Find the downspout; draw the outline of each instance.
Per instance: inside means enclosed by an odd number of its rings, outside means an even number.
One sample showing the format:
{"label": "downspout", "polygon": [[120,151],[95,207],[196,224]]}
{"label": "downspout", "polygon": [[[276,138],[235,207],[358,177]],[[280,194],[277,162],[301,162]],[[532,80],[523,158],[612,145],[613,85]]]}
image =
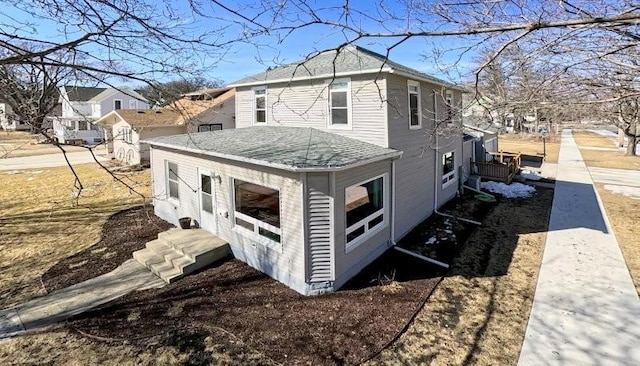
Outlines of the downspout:
{"label": "downspout", "polygon": [[395,167],[396,160],[392,160],[391,169],[391,195],[392,199],[391,212],[391,242],[394,247],[397,244],[395,240],[395,232],[396,198],[396,165]]}

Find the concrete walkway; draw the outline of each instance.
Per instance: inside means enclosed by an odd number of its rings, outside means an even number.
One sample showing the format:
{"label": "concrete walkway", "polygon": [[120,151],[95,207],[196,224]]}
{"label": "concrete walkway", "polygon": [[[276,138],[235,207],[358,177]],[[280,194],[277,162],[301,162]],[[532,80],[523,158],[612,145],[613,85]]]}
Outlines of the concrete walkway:
{"label": "concrete walkway", "polygon": [[113,271],[103,275],[32,300],[14,309],[8,309],[0,311],[0,339],[19,335],[26,331],[38,328],[58,322],[120,297],[135,290],[141,290],[161,287],[167,284],[135,260],[131,259],[124,263]]}
{"label": "concrete walkway", "polygon": [[[0,171],[47,168],[67,165],[67,164],[62,153],[53,154],[39,155],[0,159]],[[81,151],[79,152],[71,152],[67,153],[68,160],[72,165],[95,162],[89,151]],[[107,161],[108,159],[99,155],[95,155],[99,161]]]}
{"label": "concrete walkway", "polygon": [[518,365],[640,365],[640,301],[590,175],[570,131],[564,130],[562,136],[558,167],[558,173],[547,239],[533,304]]}

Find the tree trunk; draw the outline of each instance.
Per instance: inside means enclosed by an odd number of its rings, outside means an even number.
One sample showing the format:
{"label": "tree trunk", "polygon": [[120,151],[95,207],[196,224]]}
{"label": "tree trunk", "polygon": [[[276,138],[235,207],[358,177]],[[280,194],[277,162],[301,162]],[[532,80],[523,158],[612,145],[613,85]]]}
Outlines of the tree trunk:
{"label": "tree trunk", "polygon": [[638,142],[638,137],[634,136],[631,136],[627,135],[628,142],[627,147],[626,155],[629,156],[636,156],[636,146]]}

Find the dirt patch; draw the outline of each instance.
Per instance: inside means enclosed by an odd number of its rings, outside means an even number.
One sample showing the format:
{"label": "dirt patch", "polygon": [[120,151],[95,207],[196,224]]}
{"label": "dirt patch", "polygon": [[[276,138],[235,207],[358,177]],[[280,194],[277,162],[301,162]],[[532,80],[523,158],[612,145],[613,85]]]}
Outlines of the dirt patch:
{"label": "dirt patch", "polygon": [[42,275],[42,281],[47,291],[50,292],[76,284],[109,272],[113,270],[127,260],[132,258],[132,252],[144,248],[146,243],[157,238],[158,233],[168,230],[172,225],[154,215],[152,206],[139,206],[119,212],[109,217],[102,228],[100,241],[92,246],[59,262]]}
{"label": "dirt patch", "polygon": [[444,278],[408,330],[389,348],[380,354],[371,364],[409,364],[460,365],[464,364],[483,365],[516,365],[531,307],[544,247],[553,195],[553,190],[538,188],[536,194],[529,199],[503,199],[491,210],[481,226],[476,229],[452,263],[450,275]]}
{"label": "dirt patch", "polygon": [[625,259],[637,291],[640,295],[640,245],[638,245],[638,239],[640,236],[640,200],[613,193],[605,189],[603,184],[597,184],[598,192],[602,200],[617,240]]}

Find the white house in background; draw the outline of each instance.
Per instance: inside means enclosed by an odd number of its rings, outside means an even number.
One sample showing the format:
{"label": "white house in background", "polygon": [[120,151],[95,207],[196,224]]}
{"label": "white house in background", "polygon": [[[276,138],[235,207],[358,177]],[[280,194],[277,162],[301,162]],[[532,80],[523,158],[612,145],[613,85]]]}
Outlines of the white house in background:
{"label": "white house in background", "polygon": [[97,126],[93,122],[113,110],[124,109],[145,109],[149,107],[145,98],[129,87],[115,88],[105,88],[70,86],[62,86],[60,90],[61,116],[52,117],[54,134],[55,138],[61,143],[80,144],[96,144],[104,142],[106,137],[104,130]]}
{"label": "white house in background", "polygon": [[155,214],[176,225],[181,217],[191,217],[202,227],[229,243],[234,256],[303,294],[309,295],[335,291],[455,195],[459,187],[463,145],[459,116],[462,88],[388,60],[383,56],[359,47],[347,46],[339,52],[329,51],[304,61],[264,72],[236,82],[236,129],[161,137],[149,140]]}
{"label": "white house in background", "polygon": [[95,125],[106,129],[109,152],[115,159],[130,165],[141,164],[145,165],[149,163],[149,146],[139,141],[160,136],[166,136],[179,134],[231,129],[235,127],[235,109],[234,100],[235,90],[231,88],[217,88],[204,90],[187,94],[177,101],[170,105],[161,109],[121,109],[112,111],[96,121]]}
{"label": "white house in background", "polygon": [[25,130],[30,130],[30,126],[26,123],[19,120],[13,116],[11,106],[5,101],[0,99],[0,127],[4,130],[18,130],[16,131]]}

